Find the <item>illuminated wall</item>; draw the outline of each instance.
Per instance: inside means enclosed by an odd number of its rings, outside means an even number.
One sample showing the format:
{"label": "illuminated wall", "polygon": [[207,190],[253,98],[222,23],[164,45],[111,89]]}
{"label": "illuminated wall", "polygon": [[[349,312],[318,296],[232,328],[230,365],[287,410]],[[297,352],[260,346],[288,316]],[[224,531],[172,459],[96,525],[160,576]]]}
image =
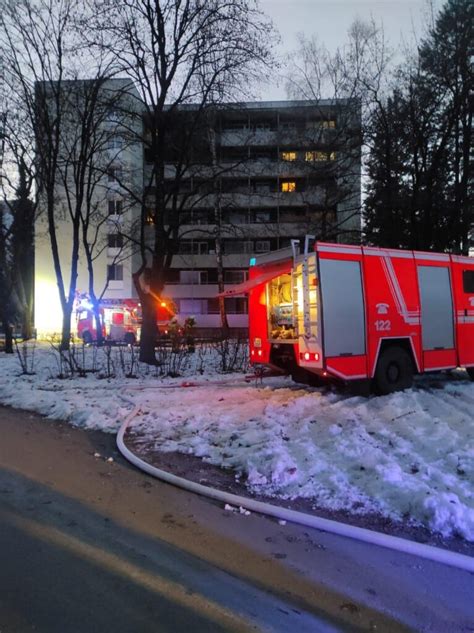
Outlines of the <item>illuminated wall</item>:
{"label": "illuminated wall", "polygon": [[[120,229],[125,236],[131,234],[131,227],[140,211],[139,206],[125,200],[127,189],[140,193],[143,186],[143,149],[141,143],[134,139],[140,138],[142,127],[141,116],[133,117],[131,124],[126,118],[133,109],[141,108],[138,93],[134,96],[127,79],[110,79],[103,85],[103,91],[120,91],[120,100],[124,101],[125,123],[118,121],[112,109],[101,123],[101,128],[108,141],[94,157],[97,162],[95,167],[102,177],[96,181],[91,196],[91,215],[89,237],[89,244],[93,244],[94,291],[97,297],[121,300],[136,297],[131,274],[134,264],[130,250],[118,245],[113,239]],[[43,338],[61,334],[63,314],[54,266],[45,207],[40,204],[40,211],[35,226],[35,299],[34,322],[38,337]],[[67,204],[68,199],[74,210],[74,196],[76,191],[72,169],[58,176],[55,191],[55,218],[60,264],[66,296],[71,285],[71,260],[73,249],[73,226]],[[66,81],[65,86],[69,91],[71,107],[65,105],[67,116],[63,120],[61,143],[70,161],[70,147],[79,152],[76,142],[78,121],[77,110],[74,106],[81,98],[82,82],[77,82],[78,98],[74,98],[75,92],[69,88],[70,83]],[[89,276],[85,254],[80,243],[77,280],[75,286],[77,293],[89,293]],[[122,189],[119,181],[110,178],[111,165],[122,173],[121,182],[126,183],[128,188]],[[107,282],[108,270],[120,265],[121,274],[111,281]],[[128,135],[134,126],[137,134],[129,142],[124,142],[125,129]],[[118,200],[123,204],[118,212],[115,203],[111,212],[110,202]],[[73,311],[71,332],[76,332],[76,316]],[[66,196],[65,182],[69,188]],[[79,240],[83,237],[80,231]]]}

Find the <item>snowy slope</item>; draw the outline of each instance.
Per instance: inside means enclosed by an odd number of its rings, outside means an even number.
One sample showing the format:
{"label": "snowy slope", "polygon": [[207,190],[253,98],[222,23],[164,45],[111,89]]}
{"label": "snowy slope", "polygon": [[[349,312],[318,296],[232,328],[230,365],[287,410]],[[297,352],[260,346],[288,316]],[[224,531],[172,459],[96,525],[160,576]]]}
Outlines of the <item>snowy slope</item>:
{"label": "snowy slope", "polygon": [[69,420],[74,425],[114,432],[133,403],[141,405],[142,412],[133,424],[143,438],[158,450],[194,454],[213,464],[234,469],[251,491],[283,498],[305,497],[328,509],[345,509],[355,513],[377,512],[391,518],[408,520],[425,526],[446,536],[456,534],[474,542],[474,386],[461,370],[445,376],[423,377],[412,390],[384,397],[350,397],[334,390],[300,388],[287,379],[270,379],[261,387],[244,384],[242,375],[218,376],[213,368],[216,359],[206,358],[204,375],[194,375],[192,364],[186,371],[186,381],[200,386],[182,388],[183,379],[162,379],[146,376],[136,379],[116,378],[99,380],[96,375],[65,380],[55,379],[56,361],[45,347],[37,352],[35,376],[18,376],[19,366],[15,358],[0,355],[0,402],[14,406],[34,410],[53,418]]}

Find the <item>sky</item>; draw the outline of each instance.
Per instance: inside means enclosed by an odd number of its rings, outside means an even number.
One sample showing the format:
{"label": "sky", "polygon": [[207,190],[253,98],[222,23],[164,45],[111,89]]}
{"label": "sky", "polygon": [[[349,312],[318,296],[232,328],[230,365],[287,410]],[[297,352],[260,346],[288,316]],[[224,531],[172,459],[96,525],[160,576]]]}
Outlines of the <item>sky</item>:
{"label": "sky", "polygon": [[[374,19],[377,24],[383,26],[385,37],[393,48],[403,43],[414,42],[414,33],[420,35],[423,31],[423,25],[430,13],[428,0],[260,0],[260,7],[264,13],[271,17],[282,38],[280,54],[284,54],[295,50],[298,41],[297,34],[303,32],[308,38],[314,35],[332,51],[344,43],[348,29],[355,19],[369,20]],[[284,85],[277,86],[273,82],[262,93],[262,99],[286,99]],[[443,4],[442,0],[432,0],[436,10]]]}

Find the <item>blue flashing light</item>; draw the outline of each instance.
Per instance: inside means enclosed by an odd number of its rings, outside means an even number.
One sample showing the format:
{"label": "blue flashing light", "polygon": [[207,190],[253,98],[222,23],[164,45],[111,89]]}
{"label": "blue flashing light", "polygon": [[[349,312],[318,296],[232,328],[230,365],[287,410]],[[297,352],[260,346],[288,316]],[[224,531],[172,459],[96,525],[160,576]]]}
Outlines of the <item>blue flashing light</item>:
{"label": "blue flashing light", "polygon": [[255,257],[251,257],[249,262],[249,266],[255,266],[256,264],[256,259]]}

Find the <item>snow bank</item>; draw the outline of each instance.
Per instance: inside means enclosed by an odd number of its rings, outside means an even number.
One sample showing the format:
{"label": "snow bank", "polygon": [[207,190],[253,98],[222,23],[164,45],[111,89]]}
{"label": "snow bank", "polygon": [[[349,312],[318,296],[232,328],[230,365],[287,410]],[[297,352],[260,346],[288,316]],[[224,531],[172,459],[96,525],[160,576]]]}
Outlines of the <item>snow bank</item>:
{"label": "snow bank", "polygon": [[[122,378],[99,380],[94,376],[61,381],[47,376],[55,374],[46,349],[38,353],[37,376],[19,376],[16,359],[0,356],[0,402],[33,410],[50,417],[68,420],[74,425],[114,432],[131,402],[141,405],[142,413],[133,424],[145,442],[159,451],[177,451],[195,455],[215,465],[234,469],[252,492],[288,499],[302,497],[313,499],[316,506],[359,514],[373,512],[423,525],[446,536],[456,534],[474,542],[474,386],[461,370],[450,376],[423,377],[412,390],[390,396],[369,398],[349,397],[336,391],[300,388],[287,379],[271,379],[261,388],[243,384],[241,375],[219,376],[211,369],[193,379],[200,387],[170,389],[183,381],[146,377],[136,380]],[[221,380],[227,381],[225,385],[214,384]],[[194,370],[188,368],[188,379]]]}

